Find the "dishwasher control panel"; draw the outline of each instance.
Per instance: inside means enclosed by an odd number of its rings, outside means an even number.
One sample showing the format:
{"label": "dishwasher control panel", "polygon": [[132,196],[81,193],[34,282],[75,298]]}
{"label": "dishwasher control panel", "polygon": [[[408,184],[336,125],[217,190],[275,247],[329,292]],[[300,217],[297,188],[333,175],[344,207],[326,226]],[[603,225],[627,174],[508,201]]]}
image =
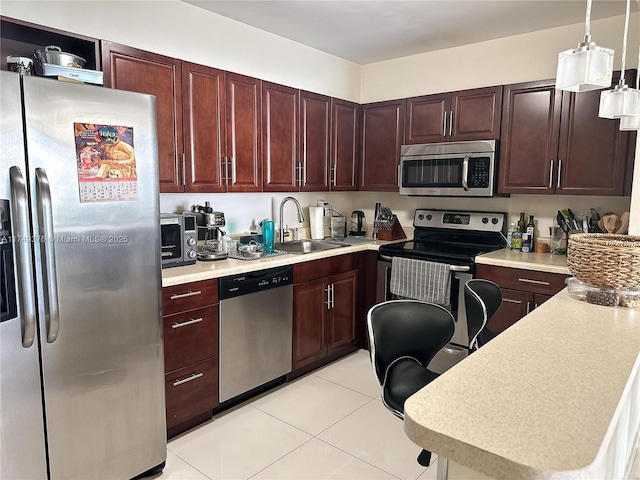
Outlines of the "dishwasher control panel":
{"label": "dishwasher control panel", "polygon": [[219,296],[220,300],[226,299],[292,284],[293,282],[293,266],[285,266],[226,277],[222,277],[219,281]]}

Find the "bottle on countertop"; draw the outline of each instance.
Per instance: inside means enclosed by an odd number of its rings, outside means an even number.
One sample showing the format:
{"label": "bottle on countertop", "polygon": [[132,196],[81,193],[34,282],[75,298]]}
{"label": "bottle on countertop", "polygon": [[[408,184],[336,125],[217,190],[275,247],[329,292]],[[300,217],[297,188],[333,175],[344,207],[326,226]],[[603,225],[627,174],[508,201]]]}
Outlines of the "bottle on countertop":
{"label": "bottle on countertop", "polygon": [[515,222],[512,222],[509,227],[507,233],[506,242],[507,240],[507,248],[512,248],[512,238],[513,234],[516,230],[516,226]]}
{"label": "bottle on countertop", "polygon": [[529,223],[526,224],[525,231],[522,238],[522,253],[530,253],[534,251],[534,232],[535,228],[534,223],[534,216],[530,215],[529,219]]}
{"label": "bottle on countertop", "polygon": [[527,224],[525,218],[525,213],[521,211],[519,221],[517,222],[518,232],[523,233],[527,232],[526,231],[526,226]]}

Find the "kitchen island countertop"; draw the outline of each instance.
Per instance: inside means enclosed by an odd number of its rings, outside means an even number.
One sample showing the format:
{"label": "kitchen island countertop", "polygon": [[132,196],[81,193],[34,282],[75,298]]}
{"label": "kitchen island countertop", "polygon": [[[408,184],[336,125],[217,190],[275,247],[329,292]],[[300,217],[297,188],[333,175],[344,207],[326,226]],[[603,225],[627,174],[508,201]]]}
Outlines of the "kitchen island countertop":
{"label": "kitchen island countertop", "polygon": [[624,464],[631,458],[628,452],[640,433],[640,415],[637,408],[640,398],[640,310],[593,305],[571,298],[565,289],[408,399],[405,405],[405,432],[416,444],[450,460],[450,465],[466,467],[498,479],[579,479],[624,478]]}
{"label": "kitchen island countertop", "polygon": [[507,248],[480,255],[476,257],[476,264],[480,264],[522,269],[551,273],[571,275],[567,265],[567,257],[563,255],[553,255],[549,253],[523,253],[519,251],[513,251]]}

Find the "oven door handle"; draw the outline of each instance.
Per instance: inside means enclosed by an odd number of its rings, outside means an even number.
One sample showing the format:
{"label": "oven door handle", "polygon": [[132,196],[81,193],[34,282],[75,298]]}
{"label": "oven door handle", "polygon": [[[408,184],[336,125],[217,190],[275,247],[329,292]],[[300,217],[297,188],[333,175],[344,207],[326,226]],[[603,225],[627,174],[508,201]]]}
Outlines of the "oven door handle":
{"label": "oven door handle", "polygon": [[469,190],[468,183],[469,163],[470,155],[468,154],[464,156],[462,167],[462,186],[465,192]]}
{"label": "oven door handle", "polygon": [[468,272],[472,269],[468,266],[464,266],[452,265],[450,267],[450,271],[457,272]]}
{"label": "oven door handle", "polygon": [[[457,272],[468,272],[472,269],[468,266],[452,265],[450,265],[450,271]],[[393,258],[394,257],[379,254],[379,259],[384,261],[388,261],[391,262]]]}

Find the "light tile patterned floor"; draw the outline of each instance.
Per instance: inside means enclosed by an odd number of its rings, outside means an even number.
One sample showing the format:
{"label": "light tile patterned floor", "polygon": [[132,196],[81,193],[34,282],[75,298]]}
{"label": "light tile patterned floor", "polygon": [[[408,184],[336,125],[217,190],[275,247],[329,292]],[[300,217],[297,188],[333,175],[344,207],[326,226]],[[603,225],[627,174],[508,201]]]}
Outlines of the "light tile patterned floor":
{"label": "light tile patterned floor", "polygon": [[367,351],[362,350],[297,380],[281,386],[218,415],[211,421],[169,442],[167,464],[159,480],[246,480],[324,479],[361,480],[435,480],[437,465],[435,454],[431,467],[425,469],[415,461],[421,449],[404,435],[402,422],[385,409],[379,398],[379,392]]}
{"label": "light tile patterned floor", "polygon": [[[425,469],[415,461],[421,449],[404,435],[402,422],[385,409],[382,404],[367,351],[361,350],[293,382],[288,383],[216,416],[213,420],[169,442],[166,468],[157,480],[303,480],[307,479],[366,480],[436,480],[437,456],[433,456],[432,465]],[[630,480],[640,480],[640,452],[630,475]]]}

